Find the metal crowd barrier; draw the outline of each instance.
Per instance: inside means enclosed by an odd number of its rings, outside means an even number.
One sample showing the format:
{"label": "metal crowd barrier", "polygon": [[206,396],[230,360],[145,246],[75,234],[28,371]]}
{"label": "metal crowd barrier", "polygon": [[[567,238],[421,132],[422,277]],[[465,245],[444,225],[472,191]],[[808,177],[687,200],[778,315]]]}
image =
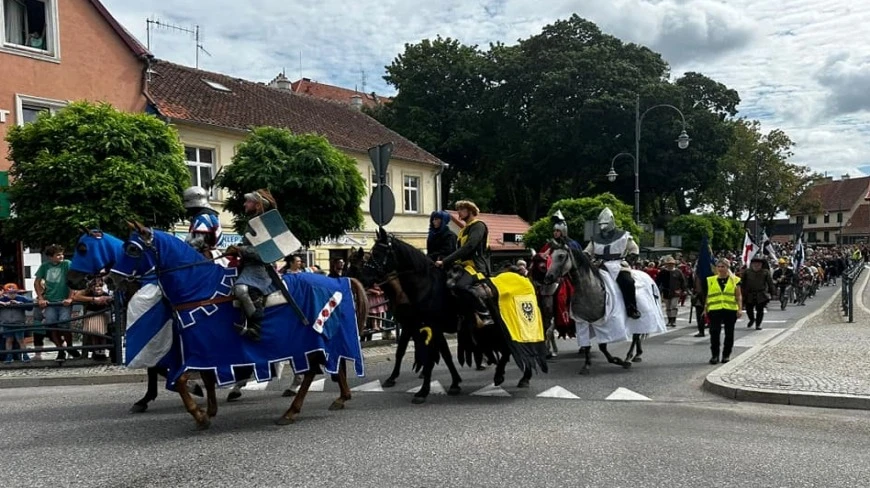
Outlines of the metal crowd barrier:
{"label": "metal crowd barrier", "polygon": [[854,321],[854,287],[864,269],[864,263],[863,260],[854,263],[848,270],[844,272],[841,279],[842,283],[841,294],[842,308],[843,314],[847,316],[850,323]]}
{"label": "metal crowd barrier", "polygon": [[[70,351],[86,351],[109,350],[109,362],[113,364],[123,364],[124,317],[120,301],[116,299],[112,301],[109,311],[109,318],[106,325],[106,335],[83,330],[81,325],[85,318],[107,313],[106,311],[86,313],[72,317],[68,320],[52,322],[30,320],[23,324],[0,324],[3,348],[0,352],[0,366],[7,356],[11,354],[18,363],[22,354],[27,354],[55,352],[63,352],[69,357]],[[73,345],[62,347],[23,348],[24,344],[17,343],[17,348],[5,349],[6,334],[16,334],[23,331],[26,339],[28,332],[31,336],[35,333],[44,334],[46,340],[53,342],[50,337],[52,332],[71,332],[74,336],[102,338],[106,340],[106,344],[84,345]],[[36,303],[28,304],[11,304],[4,307],[13,308],[38,309]],[[57,307],[64,306],[61,302],[50,302],[47,307]],[[13,344],[19,342],[15,340]]]}

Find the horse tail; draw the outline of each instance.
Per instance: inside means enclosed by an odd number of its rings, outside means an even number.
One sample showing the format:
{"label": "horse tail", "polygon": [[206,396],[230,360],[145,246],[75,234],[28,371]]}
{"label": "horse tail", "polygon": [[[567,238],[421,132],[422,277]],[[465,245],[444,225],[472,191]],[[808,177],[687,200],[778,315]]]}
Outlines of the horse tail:
{"label": "horse tail", "polygon": [[350,278],[352,292],[355,304],[358,333],[362,333],[368,319],[369,311],[369,305],[364,285],[357,278]]}

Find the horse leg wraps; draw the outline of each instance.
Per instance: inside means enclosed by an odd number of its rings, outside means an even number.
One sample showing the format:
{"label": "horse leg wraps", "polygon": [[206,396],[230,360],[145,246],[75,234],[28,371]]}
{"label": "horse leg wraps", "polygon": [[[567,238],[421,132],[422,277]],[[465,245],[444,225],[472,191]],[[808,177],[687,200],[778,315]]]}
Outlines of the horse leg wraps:
{"label": "horse leg wraps", "polygon": [[634,280],[629,271],[623,270],[618,273],[616,280],[618,286],[623,296],[624,302],[628,316],[635,319],[639,318],[640,314],[637,308],[636,293]]}

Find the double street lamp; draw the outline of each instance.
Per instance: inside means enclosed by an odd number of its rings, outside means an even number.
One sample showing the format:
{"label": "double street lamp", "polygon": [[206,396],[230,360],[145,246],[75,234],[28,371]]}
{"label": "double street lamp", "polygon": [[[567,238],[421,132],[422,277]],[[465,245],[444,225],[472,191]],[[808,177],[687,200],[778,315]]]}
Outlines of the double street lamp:
{"label": "double street lamp", "polygon": [[686,123],[684,115],[679,109],[672,105],[668,104],[659,104],[648,108],[642,114],[640,111],[640,96],[638,95],[636,99],[635,128],[635,150],[634,155],[625,152],[617,154],[612,160],[610,170],[606,176],[609,182],[614,182],[618,176],[614,168],[614,163],[618,157],[625,155],[631,157],[634,161],[635,194],[634,217],[635,223],[640,223],[640,199],[639,176],[639,152],[641,133],[641,128],[644,117],[652,110],[661,107],[673,109],[680,115],[683,128],[676,140],[679,149],[685,149],[689,146],[690,138],[686,131]]}

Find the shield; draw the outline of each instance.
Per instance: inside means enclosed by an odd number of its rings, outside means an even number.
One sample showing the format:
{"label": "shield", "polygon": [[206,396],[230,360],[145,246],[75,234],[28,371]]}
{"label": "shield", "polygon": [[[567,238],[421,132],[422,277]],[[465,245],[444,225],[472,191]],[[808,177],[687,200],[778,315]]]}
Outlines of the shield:
{"label": "shield", "polygon": [[277,210],[270,210],[262,215],[252,218],[249,222],[249,232],[245,236],[257,252],[262,261],[268,263],[274,263],[292,254],[302,247],[301,243],[292,233]]}

